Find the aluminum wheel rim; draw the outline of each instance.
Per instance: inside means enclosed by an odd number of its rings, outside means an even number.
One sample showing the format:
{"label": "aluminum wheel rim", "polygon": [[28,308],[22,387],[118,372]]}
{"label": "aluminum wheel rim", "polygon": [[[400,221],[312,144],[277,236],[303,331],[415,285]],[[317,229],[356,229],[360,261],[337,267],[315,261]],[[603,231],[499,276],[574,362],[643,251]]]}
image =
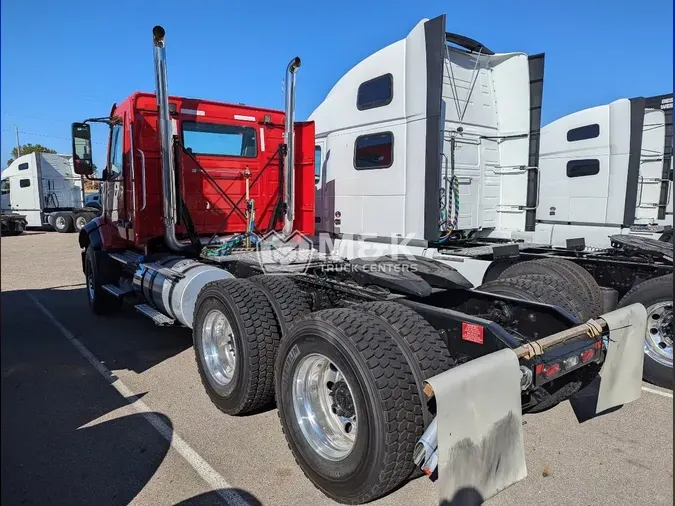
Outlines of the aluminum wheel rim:
{"label": "aluminum wheel rim", "polygon": [[236,344],[231,324],[225,315],[219,310],[213,309],[206,316],[202,327],[203,355],[207,370],[212,378],[218,385],[225,386],[229,384],[233,379],[236,371]]}
{"label": "aluminum wheel rim", "polygon": [[330,461],[342,461],[353,451],[357,435],[357,412],[353,400],[353,391],[340,370],[326,357],[320,354],[310,354],[302,359],[295,369],[292,383],[294,411],[300,428],[306,440],[315,452]]}
{"label": "aluminum wheel rim", "polygon": [[76,225],[78,228],[79,229],[83,228],[86,224],[86,219],[83,217],[78,217],[76,220]]}
{"label": "aluminum wheel rim", "polygon": [[57,226],[57,228],[65,228],[66,224],[66,221],[64,217],[63,216],[59,216],[55,218],[55,223]]}
{"label": "aluminum wheel rim", "polygon": [[673,336],[672,331],[673,301],[664,301],[647,307],[647,330],[645,342],[645,353],[651,358],[657,362],[668,367],[672,367],[673,361]]}

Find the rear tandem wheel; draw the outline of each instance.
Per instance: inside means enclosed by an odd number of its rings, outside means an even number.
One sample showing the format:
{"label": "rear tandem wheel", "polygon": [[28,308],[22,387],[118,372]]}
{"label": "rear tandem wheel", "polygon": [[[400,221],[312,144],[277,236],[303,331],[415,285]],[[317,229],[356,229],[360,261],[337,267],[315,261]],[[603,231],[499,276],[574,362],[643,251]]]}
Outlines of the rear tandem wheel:
{"label": "rear tandem wheel", "polygon": [[315,312],[295,323],[281,343],[276,361],[275,379],[278,413],[287,442],[297,462],[310,481],[326,495],[341,503],[358,504],[368,502],[386,494],[409,478],[414,468],[413,453],[416,440],[422,432],[421,417],[414,417],[413,406],[421,405],[414,376],[403,353],[379,319],[372,315],[350,308],[338,308]]}
{"label": "rear tandem wheel", "polygon": [[621,300],[618,305],[619,309],[634,303],[642,303],[647,311],[647,329],[645,337],[643,378],[656,385],[666,388],[673,389],[673,275],[669,274],[644,281],[631,289]]}
{"label": "rear tandem wheel", "polygon": [[274,398],[274,361],[280,338],[280,330],[271,305],[262,289],[254,283],[245,279],[226,279],[207,283],[200,291],[195,306],[193,330],[195,357],[202,383],[212,402],[225,414],[236,415],[248,413],[269,404]]}
{"label": "rear tandem wheel", "polygon": [[552,276],[564,281],[569,287],[569,292],[577,298],[583,310],[583,319],[595,318],[603,313],[604,307],[602,290],[591,274],[582,267],[568,260],[555,258],[545,258],[517,263],[509,267],[500,274],[498,279],[507,279],[532,274]]}
{"label": "rear tandem wheel", "polygon": [[53,220],[53,226],[56,231],[60,233],[68,233],[73,231],[73,221],[72,216],[68,213],[55,213]]}

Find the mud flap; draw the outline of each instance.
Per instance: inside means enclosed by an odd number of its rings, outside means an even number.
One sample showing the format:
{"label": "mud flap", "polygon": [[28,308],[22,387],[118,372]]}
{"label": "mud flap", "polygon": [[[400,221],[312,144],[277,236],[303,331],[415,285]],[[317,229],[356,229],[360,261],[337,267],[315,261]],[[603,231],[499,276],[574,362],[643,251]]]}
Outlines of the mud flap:
{"label": "mud flap", "polygon": [[644,357],[644,342],[647,323],[647,315],[645,307],[641,304],[636,303],[600,316],[607,324],[610,331],[608,340],[606,357],[599,374],[601,378],[596,408],[596,414],[616,406],[631,402],[639,398],[641,394]]}
{"label": "mud flap", "polygon": [[477,505],[527,476],[522,425],[521,384],[521,373],[518,358],[511,349],[505,349],[476,359],[426,380],[433,389],[437,401],[439,504],[466,505]]}

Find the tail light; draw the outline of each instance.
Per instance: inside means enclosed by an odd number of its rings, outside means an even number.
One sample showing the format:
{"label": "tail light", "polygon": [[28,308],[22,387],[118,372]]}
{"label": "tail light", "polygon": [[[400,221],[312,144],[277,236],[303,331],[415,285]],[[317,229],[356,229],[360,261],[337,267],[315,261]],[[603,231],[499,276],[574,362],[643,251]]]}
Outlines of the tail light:
{"label": "tail light", "polygon": [[548,378],[555,375],[559,373],[561,368],[559,363],[553,363],[551,364],[545,364],[543,367],[543,375]]}
{"label": "tail light", "polygon": [[585,350],[581,353],[580,358],[581,362],[586,362],[593,359],[595,355],[595,350],[594,348],[590,348],[586,350]]}

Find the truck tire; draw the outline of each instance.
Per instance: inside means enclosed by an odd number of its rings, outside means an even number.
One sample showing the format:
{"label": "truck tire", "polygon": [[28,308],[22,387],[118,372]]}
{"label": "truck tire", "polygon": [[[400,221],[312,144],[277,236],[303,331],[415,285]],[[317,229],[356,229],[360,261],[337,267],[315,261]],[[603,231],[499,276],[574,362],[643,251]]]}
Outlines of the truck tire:
{"label": "truck tire", "polygon": [[60,233],[67,233],[72,232],[73,228],[73,221],[72,217],[70,213],[55,213],[53,220],[53,226],[56,231]]}
{"label": "truck tire", "polygon": [[310,313],[311,309],[308,297],[288,276],[266,275],[257,275],[247,279],[259,285],[266,295],[274,311],[281,330],[282,338],[287,332],[292,323],[301,317]]}
{"label": "truck tire", "polygon": [[74,227],[75,231],[79,232],[90,220],[91,219],[88,214],[89,213],[79,213],[74,216]]}
{"label": "truck tire", "polygon": [[538,274],[528,274],[515,277],[495,280],[479,286],[475,290],[537,302],[558,306],[577,318],[581,321],[587,320],[586,313],[580,303],[569,290],[569,285],[558,277]]}
{"label": "truck tire", "polygon": [[530,274],[536,274],[554,276],[564,281],[568,286],[568,292],[574,295],[584,310],[584,319],[589,319],[600,315],[604,312],[603,292],[591,274],[582,267],[569,261],[562,259],[547,258],[518,263],[509,267],[497,279],[503,279]]}
{"label": "truck tire", "polygon": [[195,357],[202,383],[209,397],[218,409],[229,415],[241,415],[258,409],[270,403],[274,397],[274,362],[280,339],[279,326],[272,307],[262,289],[257,285],[245,279],[227,279],[209,282],[201,290],[196,301],[193,333]]}
{"label": "truck tire", "polygon": [[403,353],[415,378],[421,403],[421,415],[423,419],[422,425],[426,428],[432,420],[434,415],[424,392],[424,381],[455,366],[455,362],[452,358],[444,341],[438,333],[423,317],[413,310],[399,303],[386,301],[364,303],[354,307],[377,317],[386,328]]}
{"label": "truck tire", "polygon": [[294,324],[280,346],[275,369],[275,378],[278,413],[287,442],[296,461],[310,481],[327,496],[341,503],[362,504],[386,494],[407,479],[414,468],[413,449],[421,427],[410,416],[410,407],[419,405],[418,391],[413,374],[402,351],[376,317],[351,308],[335,308],[312,313]]}
{"label": "truck tire", "polygon": [[673,308],[673,274],[668,274],[641,282],[632,288],[620,301],[618,305],[619,308],[636,303],[641,303],[646,308],[648,316],[648,326],[645,338],[645,348],[643,372],[643,379],[658,386],[673,389],[673,332],[672,328]]}
{"label": "truck tire", "polygon": [[85,271],[86,291],[89,304],[93,312],[98,315],[109,314],[119,309],[123,302],[102,287],[107,284],[113,284],[117,282],[118,274],[114,265],[105,252],[95,250],[88,246],[85,255]]}

